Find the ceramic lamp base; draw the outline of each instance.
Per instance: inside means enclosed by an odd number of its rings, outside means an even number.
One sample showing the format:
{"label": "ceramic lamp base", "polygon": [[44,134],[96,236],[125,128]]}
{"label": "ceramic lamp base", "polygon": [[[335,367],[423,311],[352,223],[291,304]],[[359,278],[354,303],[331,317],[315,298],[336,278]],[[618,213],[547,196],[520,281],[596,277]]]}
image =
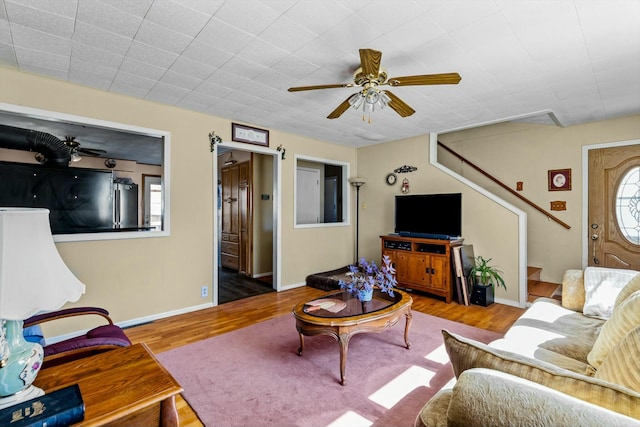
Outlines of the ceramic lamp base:
{"label": "ceramic lamp base", "polygon": [[0,375],[0,396],[5,407],[43,394],[42,390],[32,386],[42,364],[44,353],[41,345],[25,341],[23,334],[23,321],[9,320],[2,319],[0,323]]}
{"label": "ceramic lamp base", "polygon": [[10,407],[24,401],[32,399],[44,395],[44,391],[41,389],[32,385],[27,388],[13,395],[2,398],[0,398],[0,409]]}

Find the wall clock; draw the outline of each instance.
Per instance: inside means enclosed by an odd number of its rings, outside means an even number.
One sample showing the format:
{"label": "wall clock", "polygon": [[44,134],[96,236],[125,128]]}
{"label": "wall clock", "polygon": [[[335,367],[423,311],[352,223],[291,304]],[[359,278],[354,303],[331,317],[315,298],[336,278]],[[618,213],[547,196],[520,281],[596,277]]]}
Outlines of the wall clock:
{"label": "wall clock", "polygon": [[393,173],[389,173],[386,177],[386,181],[388,185],[393,185],[395,184],[397,180],[397,176]]}
{"label": "wall clock", "polygon": [[548,191],[564,191],[571,190],[571,169],[562,169],[558,170],[548,170]]}

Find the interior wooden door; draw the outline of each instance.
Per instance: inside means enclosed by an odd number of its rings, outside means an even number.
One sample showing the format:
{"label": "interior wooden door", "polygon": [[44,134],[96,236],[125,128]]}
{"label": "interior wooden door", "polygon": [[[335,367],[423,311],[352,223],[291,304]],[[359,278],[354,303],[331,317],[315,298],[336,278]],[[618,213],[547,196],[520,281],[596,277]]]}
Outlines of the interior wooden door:
{"label": "interior wooden door", "polygon": [[640,270],[640,145],[626,146],[589,150],[589,233],[590,246],[588,266],[596,266]]}
{"label": "interior wooden door", "polygon": [[240,249],[239,222],[238,190],[239,186],[238,181],[239,177],[237,164],[231,166],[222,168],[221,172],[222,194],[221,242],[221,266],[237,270],[239,268],[239,253]]}

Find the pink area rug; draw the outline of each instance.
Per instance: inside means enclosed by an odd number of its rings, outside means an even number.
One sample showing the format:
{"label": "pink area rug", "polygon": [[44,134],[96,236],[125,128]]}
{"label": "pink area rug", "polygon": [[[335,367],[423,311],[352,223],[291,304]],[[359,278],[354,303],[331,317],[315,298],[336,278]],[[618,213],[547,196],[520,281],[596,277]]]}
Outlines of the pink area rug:
{"label": "pink area rug", "polygon": [[404,320],[382,333],[357,335],[351,338],[348,350],[345,387],[339,384],[339,344],[329,336],[305,337],[305,350],[301,357],[297,355],[299,340],[293,316],[287,315],[159,354],[158,358],[184,388],[184,396],[206,426],[360,426],[412,426],[417,413],[430,397],[454,376],[442,344],[441,330],[445,329],[484,342],[500,338],[498,334],[414,311],[410,332],[411,350],[404,347]]}

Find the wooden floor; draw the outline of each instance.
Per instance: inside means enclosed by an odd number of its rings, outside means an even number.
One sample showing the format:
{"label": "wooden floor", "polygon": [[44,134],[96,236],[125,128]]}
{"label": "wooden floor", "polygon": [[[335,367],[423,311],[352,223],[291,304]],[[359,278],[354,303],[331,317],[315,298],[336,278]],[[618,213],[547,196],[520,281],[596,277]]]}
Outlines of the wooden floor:
{"label": "wooden floor", "polygon": [[[163,319],[136,327],[129,328],[125,331],[133,343],[145,342],[155,354],[248,326],[289,313],[295,305],[301,301],[314,299],[327,292],[306,286],[283,292],[263,294],[231,302],[207,309]],[[413,310],[503,334],[523,312],[523,309],[494,303],[490,307],[470,306],[461,306],[454,302],[448,304],[438,299],[412,292]],[[203,425],[197,416],[185,401],[179,396],[177,403],[180,419],[180,425],[192,427]]]}
{"label": "wooden floor", "polygon": [[250,278],[233,270],[221,267],[218,273],[218,303],[223,304],[248,297],[275,291],[271,282],[271,276],[261,279],[256,279]]}

